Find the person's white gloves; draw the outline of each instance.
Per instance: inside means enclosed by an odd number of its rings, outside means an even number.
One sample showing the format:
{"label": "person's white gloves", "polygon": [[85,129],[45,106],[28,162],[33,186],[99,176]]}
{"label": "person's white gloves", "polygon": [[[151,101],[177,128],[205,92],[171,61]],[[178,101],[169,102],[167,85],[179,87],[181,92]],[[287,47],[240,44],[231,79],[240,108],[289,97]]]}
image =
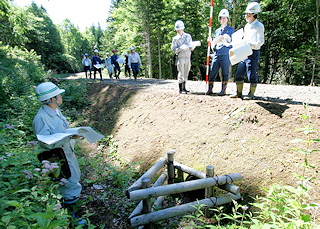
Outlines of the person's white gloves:
{"label": "person's white gloves", "polygon": [[226,42],[230,43],[231,42],[231,38],[228,34],[224,34],[223,37]]}
{"label": "person's white gloves", "polygon": [[213,39],[212,43],[211,44],[212,48],[213,47],[219,43],[223,41],[224,38],[223,35],[221,35]]}
{"label": "person's white gloves", "polygon": [[112,63],[112,67],[115,67],[114,63],[113,65]]}

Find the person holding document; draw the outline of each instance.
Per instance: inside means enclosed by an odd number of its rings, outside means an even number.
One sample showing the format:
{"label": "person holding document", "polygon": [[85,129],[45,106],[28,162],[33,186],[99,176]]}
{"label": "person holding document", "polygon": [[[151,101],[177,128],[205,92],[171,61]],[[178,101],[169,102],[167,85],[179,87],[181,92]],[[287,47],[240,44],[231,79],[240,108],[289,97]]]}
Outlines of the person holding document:
{"label": "person holding document", "polygon": [[100,75],[100,79],[101,81],[103,80],[102,73],[102,69],[101,71],[102,66],[102,62],[99,55],[99,51],[96,49],[94,51],[94,56],[92,58],[92,62],[94,74],[94,81],[96,78],[96,72],[98,71]]}
{"label": "person holding document", "polygon": [[[264,42],[264,26],[261,22],[257,20],[257,14],[261,11],[259,3],[255,2],[250,2],[245,11],[245,18],[247,22],[244,28],[244,35],[243,39],[249,44],[252,50],[252,54],[246,59],[240,62],[238,65],[235,77],[235,80],[237,88],[237,93],[230,98],[242,98],[245,100],[249,100],[253,98],[257,85],[258,81],[258,77],[257,73],[258,65],[260,58],[260,49]],[[244,77],[246,73],[250,84],[250,90],[248,95],[242,97],[242,93],[244,81]]]}
{"label": "person holding document", "polygon": [[[51,135],[57,133],[65,133],[69,126],[69,125],[66,119],[62,114],[59,109],[59,107],[63,102],[61,94],[66,90],[61,89],[51,82],[45,82],[38,85],[35,90],[39,101],[43,104],[34,118],[33,123],[33,128],[36,135]],[[67,159],[70,169],[71,177],[67,179],[68,182],[60,187],[59,190],[63,198],[65,206],[69,206],[73,204],[80,199],[79,197],[82,190],[82,186],[79,182],[81,174],[77,158],[74,151],[74,146],[75,142],[72,135],[71,137],[65,138],[55,143],[50,145],[41,143],[41,146],[45,149],[52,149],[61,147],[63,150]]]}
{"label": "person holding document", "polygon": [[229,11],[226,9],[222,9],[218,16],[218,20],[222,26],[215,31],[214,36],[214,41],[210,36],[208,39],[211,43],[211,48],[215,50],[212,60],[210,73],[209,78],[209,86],[206,95],[210,95],[214,93],[212,91],[214,83],[218,78],[219,69],[222,68],[222,85],[220,93],[217,94],[221,96],[226,95],[226,90],[229,77],[229,69],[230,65],[229,54],[231,37],[234,32],[234,28],[228,26],[229,16]]}
{"label": "person holding document", "polygon": [[179,20],[175,22],[175,29],[177,33],[177,34],[174,38],[173,36],[172,42],[171,49],[177,57],[177,66],[178,74],[179,92],[183,94],[187,94],[189,92],[186,88],[186,84],[191,66],[191,51],[193,51],[195,47],[196,46],[190,46],[191,41],[192,43],[192,38],[190,34],[189,34],[183,31],[185,27],[183,21]]}

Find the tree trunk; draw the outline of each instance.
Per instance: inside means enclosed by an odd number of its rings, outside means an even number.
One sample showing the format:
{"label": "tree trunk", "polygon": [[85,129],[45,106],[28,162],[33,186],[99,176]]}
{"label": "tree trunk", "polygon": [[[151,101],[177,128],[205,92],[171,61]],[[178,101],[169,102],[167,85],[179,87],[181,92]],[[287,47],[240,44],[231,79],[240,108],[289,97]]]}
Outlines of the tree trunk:
{"label": "tree trunk", "polygon": [[[316,48],[315,50],[319,50],[319,14],[320,0],[316,0],[316,22],[315,26],[316,38]],[[316,63],[319,58],[319,52],[317,51],[315,53],[315,57],[313,59],[312,75],[310,85],[312,85],[314,84],[315,72],[316,67]]]}
{"label": "tree trunk", "polygon": [[160,37],[160,33],[158,36],[158,55],[159,69],[159,79],[162,79],[162,72],[161,68],[162,70],[161,59],[161,50]]}

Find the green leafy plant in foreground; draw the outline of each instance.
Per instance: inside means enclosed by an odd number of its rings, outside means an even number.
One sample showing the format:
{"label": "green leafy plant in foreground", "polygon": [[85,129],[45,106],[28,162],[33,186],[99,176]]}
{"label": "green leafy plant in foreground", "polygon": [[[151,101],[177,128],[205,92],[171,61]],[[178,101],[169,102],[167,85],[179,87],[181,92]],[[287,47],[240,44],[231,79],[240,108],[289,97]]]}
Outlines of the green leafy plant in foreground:
{"label": "green leafy plant in foreground", "polygon": [[6,228],[54,228],[58,226],[67,228],[69,223],[68,218],[69,217],[61,206],[60,202],[61,196],[58,194],[57,189],[60,184],[52,182],[50,177],[48,177],[49,171],[50,169],[54,169],[55,166],[47,163],[38,168],[28,161],[23,161],[26,155],[33,153],[25,148],[25,152],[15,151],[17,152],[6,153],[2,155],[0,164],[2,172],[0,179],[0,226]]}

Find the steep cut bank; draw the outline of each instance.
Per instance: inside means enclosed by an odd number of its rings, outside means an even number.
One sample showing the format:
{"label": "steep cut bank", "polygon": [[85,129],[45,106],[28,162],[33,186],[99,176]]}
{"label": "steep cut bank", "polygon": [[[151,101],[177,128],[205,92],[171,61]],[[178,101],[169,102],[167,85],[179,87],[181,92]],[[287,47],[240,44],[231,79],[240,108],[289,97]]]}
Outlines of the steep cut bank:
{"label": "steep cut bank", "polygon": [[[260,187],[268,187],[274,182],[295,185],[298,180],[294,177],[293,172],[302,175],[302,165],[305,157],[291,148],[306,149],[306,145],[289,142],[298,138],[305,139],[309,137],[296,130],[310,124],[319,130],[320,119],[319,104],[313,103],[305,109],[302,103],[291,98],[300,93],[308,96],[306,92],[301,92],[292,86],[291,94],[282,94],[287,86],[271,86],[281,93],[277,96],[288,99],[272,99],[265,97],[256,100],[244,101],[227,97],[207,96],[197,92],[197,88],[190,84],[193,93],[189,95],[179,95],[173,86],[165,82],[150,85],[141,81],[130,83],[124,82],[106,81],[99,83],[91,83],[89,94],[92,104],[88,110],[88,119],[92,125],[106,135],[113,134],[115,140],[118,144],[118,157],[128,162],[143,162],[142,166],[147,169],[170,149],[176,150],[175,159],[179,162],[204,172],[206,165],[215,165],[215,173],[219,175],[238,172],[242,174],[243,180],[237,183],[244,193],[254,196],[260,194]],[[320,157],[318,153],[313,153],[307,157],[310,164],[316,165],[316,169],[308,169],[306,175],[316,177],[312,182],[314,187],[312,194],[314,201],[320,202],[319,192],[320,190],[319,173]],[[310,148],[319,149],[319,143],[312,143]],[[315,134],[310,134],[310,138],[319,138],[319,131]],[[308,115],[309,119],[304,121],[301,117],[302,113]],[[269,87],[272,85],[259,85],[261,94],[263,86]],[[313,101],[317,101],[312,94],[308,93]],[[231,85],[229,91],[233,90]]]}

